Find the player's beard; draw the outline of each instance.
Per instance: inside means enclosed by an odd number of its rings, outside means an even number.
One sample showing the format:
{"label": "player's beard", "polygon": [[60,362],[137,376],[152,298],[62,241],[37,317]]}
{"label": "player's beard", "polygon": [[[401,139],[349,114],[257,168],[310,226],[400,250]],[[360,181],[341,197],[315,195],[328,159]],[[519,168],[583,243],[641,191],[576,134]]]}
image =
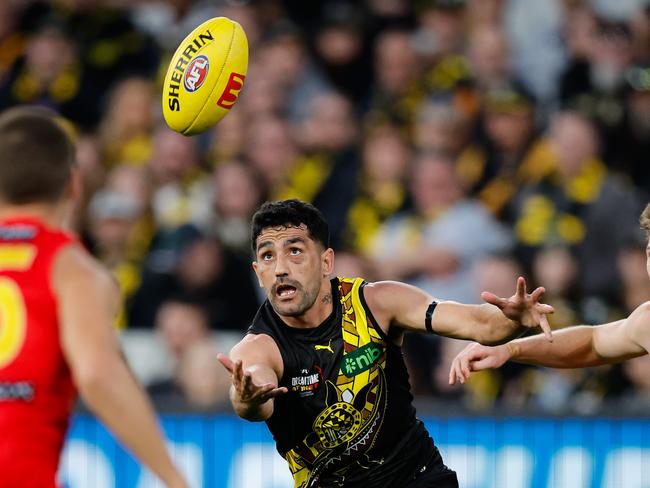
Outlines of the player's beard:
{"label": "player's beard", "polygon": [[[299,317],[305,314],[315,303],[320,291],[320,283],[316,283],[311,289],[307,289],[298,281],[287,279],[281,279],[273,285],[271,290],[270,299],[273,308],[278,315],[290,317]],[[281,285],[289,285],[294,287],[299,298],[298,303],[283,303],[279,298],[277,294],[277,287]]]}

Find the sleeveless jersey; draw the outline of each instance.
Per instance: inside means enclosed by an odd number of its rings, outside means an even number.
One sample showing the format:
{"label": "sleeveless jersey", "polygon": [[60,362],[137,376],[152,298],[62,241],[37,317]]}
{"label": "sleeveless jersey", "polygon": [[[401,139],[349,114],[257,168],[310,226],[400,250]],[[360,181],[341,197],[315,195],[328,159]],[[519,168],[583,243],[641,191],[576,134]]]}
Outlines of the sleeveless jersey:
{"label": "sleeveless jersey", "polygon": [[438,452],[422,423],[416,419],[407,372],[400,348],[390,340],[376,322],[364,300],[363,289],[366,283],[361,279],[336,278],[332,280],[333,313],[318,327],[307,329],[293,328],[285,324],[274,311],[268,300],[260,308],[248,333],[268,335],[274,339],[282,356],[284,371],[279,384],[288,388],[288,393],[275,399],[274,412],[267,422],[280,454],[285,458],[293,475],[296,488],[343,487],[383,488],[387,486],[401,486],[401,482],[412,478],[414,472],[432,459]]}
{"label": "sleeveless jersey", "polygon": [[8,219],[0,222],[0,488],[50,488],[56,486],[55,477],[72,407],[75,397],[75,389],[60,346],[56,301],[50,282],[52,262],[58,251],[76,239],[64,233],[47,228],[36,219]]}

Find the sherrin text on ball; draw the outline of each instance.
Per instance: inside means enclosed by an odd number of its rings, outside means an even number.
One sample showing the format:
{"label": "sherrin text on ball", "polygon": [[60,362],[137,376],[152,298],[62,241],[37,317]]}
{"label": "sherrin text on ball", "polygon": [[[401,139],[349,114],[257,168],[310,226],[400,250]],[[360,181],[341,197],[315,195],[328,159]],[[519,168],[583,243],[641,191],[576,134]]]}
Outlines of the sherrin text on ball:
{"label": "sherrin text on ball", "polygon": [[192,31],[181,43],[172,57],[165,77],[162,96],[163,115],[170,128],[185,135],[192,135],[200,133],[213,126],[227,114],[236,102],[246,77],[248,62],[248,43],[244,32],[240,24],[225,17],[216,17],[205,22]]}

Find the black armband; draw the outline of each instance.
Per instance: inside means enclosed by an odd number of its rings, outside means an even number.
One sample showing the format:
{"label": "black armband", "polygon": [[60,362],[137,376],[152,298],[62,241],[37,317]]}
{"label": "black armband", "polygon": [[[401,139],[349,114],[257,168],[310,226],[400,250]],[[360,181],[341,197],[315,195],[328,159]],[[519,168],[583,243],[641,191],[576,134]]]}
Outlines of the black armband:
{"label": "black armband", "polygon": [[434,300],[431,303],[428,307],[426,313],[425,320],[425,324],[426,330],[430,333],[434,333],[434,331],[432,325],[432,316],[435,309],[438,304],[438,302]]}

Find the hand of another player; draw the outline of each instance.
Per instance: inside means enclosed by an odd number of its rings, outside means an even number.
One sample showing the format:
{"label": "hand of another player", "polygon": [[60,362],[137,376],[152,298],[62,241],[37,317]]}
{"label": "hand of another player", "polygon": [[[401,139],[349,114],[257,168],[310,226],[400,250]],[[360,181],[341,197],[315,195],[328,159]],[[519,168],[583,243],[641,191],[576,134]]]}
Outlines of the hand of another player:
{"label": "hand of another player", "polygon": [[478,343],[472,343],[463,349],[454,359],[451,366],[449,376],[449,385],[455,385],[458,381],[463,384],[468,380],[472,372],[481,370],[498,368],[510,359],[510,351],[506,345],[502,345],[493,347],[482,345]]}
{"label": "hand of another player", "polygon": [[250,371],[244,369],[241,359],[234,362],[226,355],[220,353],[217,358],[223,366],[232,374],[232,383],[239,402],[253,406],[262,404],[270,399],[287,393],[287,387],[277,387],[276,384],[270,383],[259,385],[255,384]]}
{"label": "hand of another player", "polygon": [[500,308],[504,315],[510,319],[528,328],[540,327],[543,331],[547,339],[552,342],[552,337],[551,328],[547,319],[546,315],[554,312],[553,307],[539,302],[546,289],[539,287],[529,294],[526,291],[526,282],[523,277],[519,277],[517,281],[517,286],[515,294],[509,298],[501,298],[489,292],[484,292],[480,295],[483,300]]}
{"label": "hand of another player", "polygon": [[166,483],[167,488],[190,488],[189,484],[179,475],[177,480],[175,481]]}

